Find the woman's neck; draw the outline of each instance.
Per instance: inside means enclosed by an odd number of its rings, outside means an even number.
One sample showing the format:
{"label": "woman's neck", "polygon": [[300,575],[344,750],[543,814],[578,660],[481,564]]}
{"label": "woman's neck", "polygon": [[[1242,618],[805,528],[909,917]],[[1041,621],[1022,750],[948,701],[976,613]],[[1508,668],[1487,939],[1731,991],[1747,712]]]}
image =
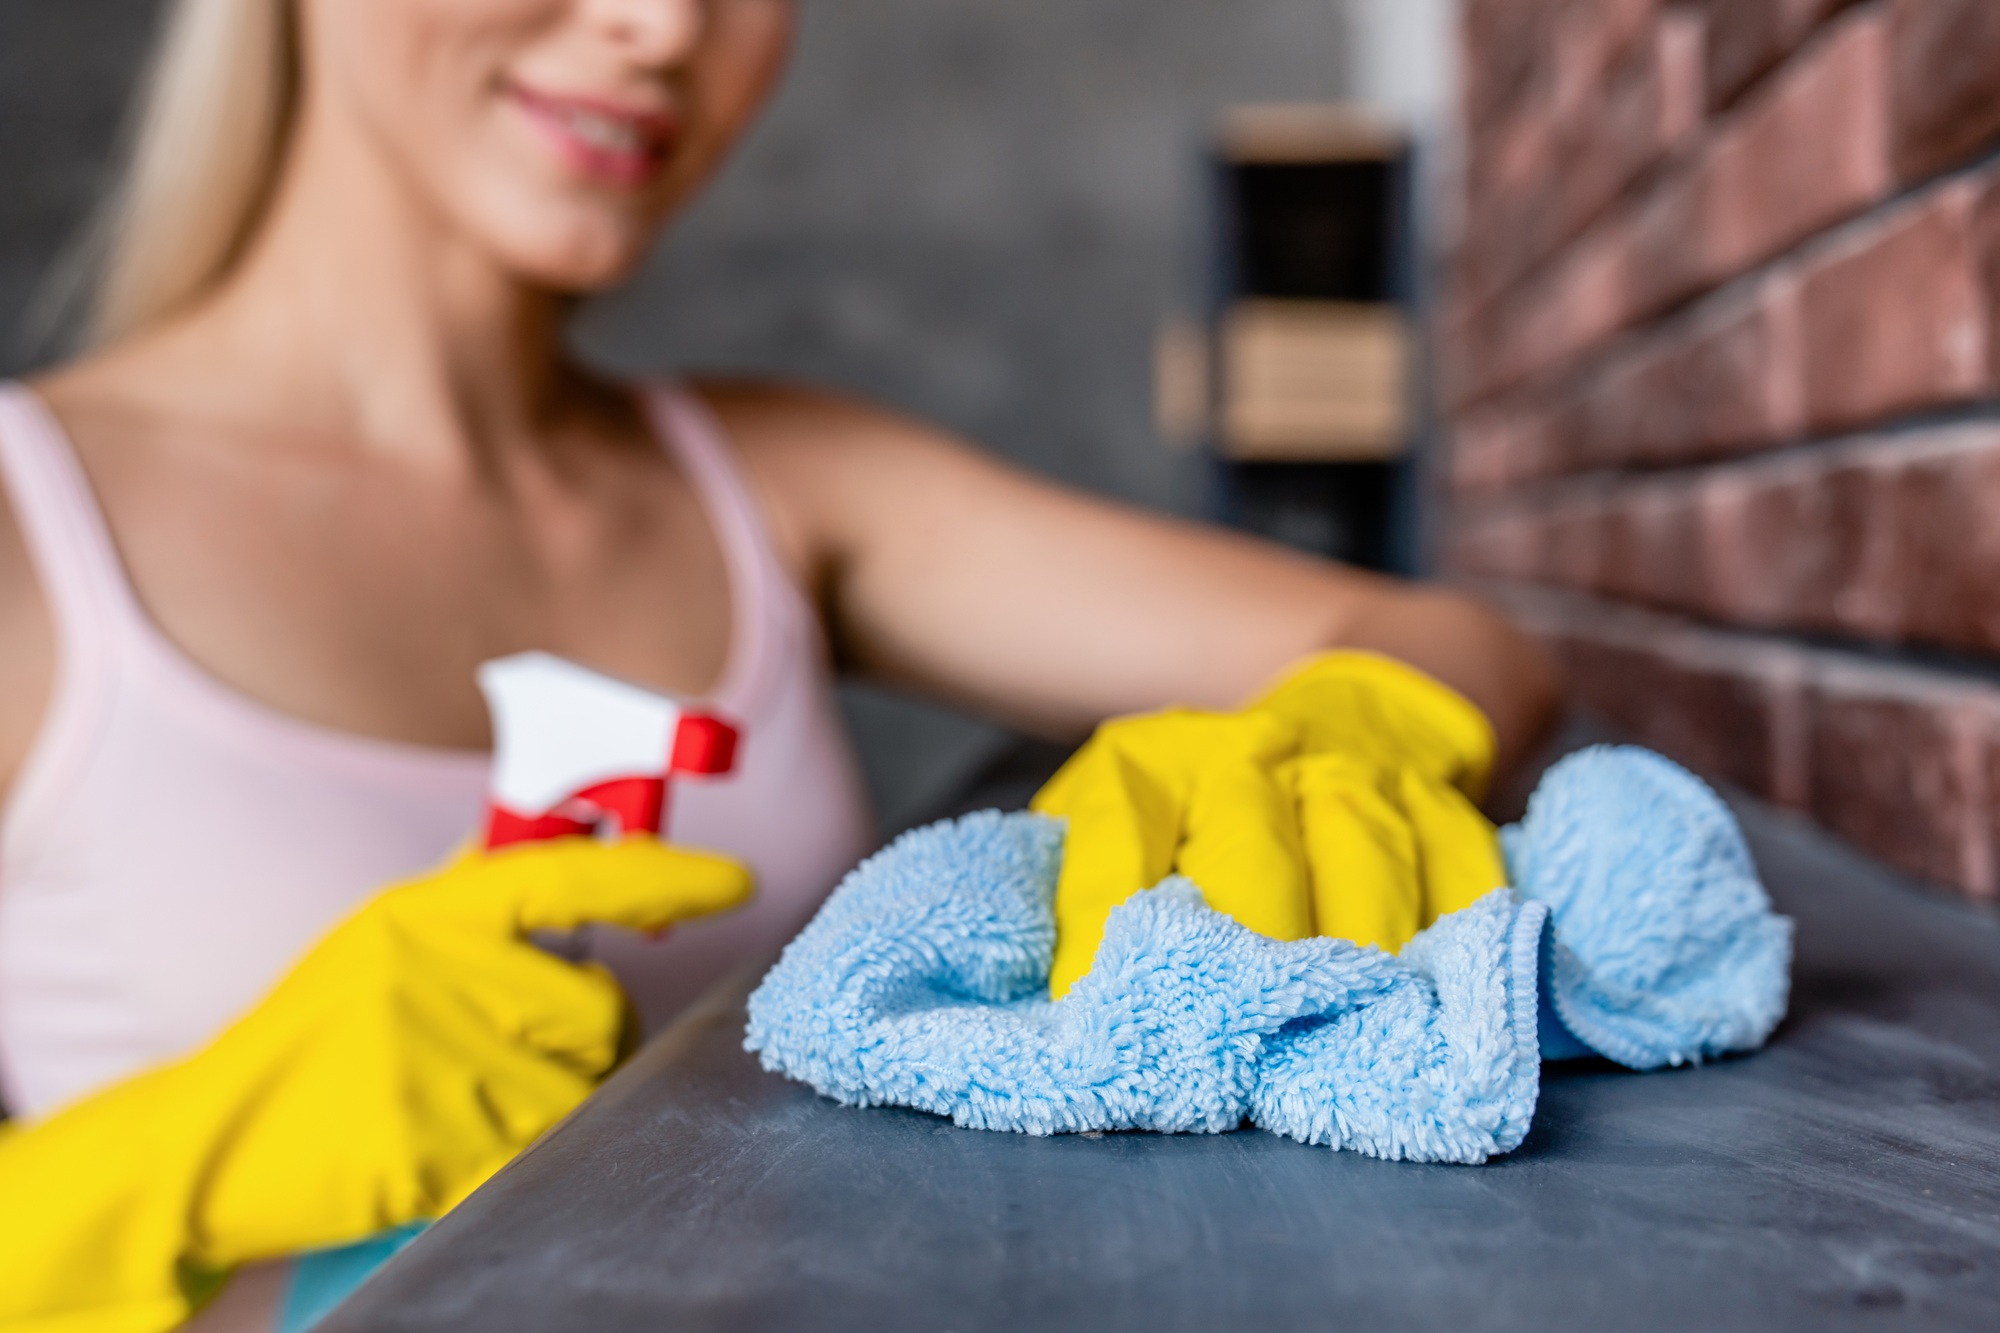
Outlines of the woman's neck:
{"label": "woman's neck", "polygon": [[580,377],[564,363],[561,341],[567,299],[523,281],[420,202],[422,195],[396,178],[396,169],[356,135],[322,130],[302,123],[289,168],[252,247],[225,286],[167,333],[186,361],[227,368],[240,393],[281,409],[290,426],[320,438],[448,466],[487,461],[500,452],[532,446],[578,388]]}

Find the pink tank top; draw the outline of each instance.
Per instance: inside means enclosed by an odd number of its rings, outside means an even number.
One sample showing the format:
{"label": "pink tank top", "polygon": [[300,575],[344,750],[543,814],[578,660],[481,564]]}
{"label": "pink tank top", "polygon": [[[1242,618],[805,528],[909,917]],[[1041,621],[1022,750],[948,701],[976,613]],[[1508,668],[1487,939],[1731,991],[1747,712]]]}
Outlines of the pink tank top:
{"label": "pink tank top", "polygon": [[[477,830],[490,760],[484,753],[437,750],[344,734],[282,714],[222,685],[175,648],[139,605],[83,471],[56,421],[25,388],[0,385],[0,468],[58,629],[57,682],[40,735],[0,817],[0,1094],[14,1114],[35,1115],[197,1047],[256,1002],[323,933],[380,887],[435,866]],[[872,817],[837,710],[818,619],[772,551],[754,501],[713,418],[688,392],[664,387],[648,394],[656,431],[699,495],[725,550],[734,606],[734,637],[722,682],[705,702],[743,724],[738,767],[729,777],[676,785],[669,837],[740,856],[759,872],[759,897],[737,914],[684,926],[657,944],[603,930],[593,945],[656,1025],[724,975],[775,952],[873,842]]]}

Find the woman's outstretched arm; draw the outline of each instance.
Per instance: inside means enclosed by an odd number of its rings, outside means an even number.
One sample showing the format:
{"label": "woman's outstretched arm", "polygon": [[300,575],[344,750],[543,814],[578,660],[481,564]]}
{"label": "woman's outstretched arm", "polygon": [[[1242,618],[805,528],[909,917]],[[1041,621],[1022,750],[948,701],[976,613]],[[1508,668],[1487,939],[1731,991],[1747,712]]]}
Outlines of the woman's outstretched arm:
{"label": "woman's outstretched arm", "polygon": [[1233,708],[1305,654],[1329,648],[1371,649],[1405,660],[1457,689],[1486,712],[1498,732],[1502,772],[1526,755],[1549,725],[1556,705],[1556,674],[1540,648],[1493,613],[1460,594],[1370,575],[1235,533],[1135,510],[1061,488],[996,462],[918,423],[825,395],[750,386],[718,386],[708,392],[744,453],[789,554],[820,590],[839,653],[856,669],[1052,735],[1078,734],[1107,717],[1175,703]]}

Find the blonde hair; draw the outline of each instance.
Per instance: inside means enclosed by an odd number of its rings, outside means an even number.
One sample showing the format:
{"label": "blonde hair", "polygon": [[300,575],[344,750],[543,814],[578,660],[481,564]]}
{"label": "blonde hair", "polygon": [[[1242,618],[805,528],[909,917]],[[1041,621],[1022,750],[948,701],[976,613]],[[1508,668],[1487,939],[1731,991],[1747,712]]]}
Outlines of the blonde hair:
{"label": "blonde hair", "polygon": [[300,62],[294,0],[173,0],[140,94],[121,177],[97,222],[86,263],[91,272],[90,339],[101,344],[142,330],[207,295],[231,272],[261,222],[277,183],[297,109]]}

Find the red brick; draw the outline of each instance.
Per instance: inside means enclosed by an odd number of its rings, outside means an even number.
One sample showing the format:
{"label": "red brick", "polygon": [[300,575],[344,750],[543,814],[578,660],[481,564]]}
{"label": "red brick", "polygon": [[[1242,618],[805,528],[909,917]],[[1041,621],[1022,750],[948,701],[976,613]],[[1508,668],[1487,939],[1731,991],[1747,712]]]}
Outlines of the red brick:
{"label": "red brick", "polygon": [[1986,308],[1971,239],[1975,192],[1969,184],[1953,183],[1910,206],[1873,221],[1811,263],[1802,280],[1808,425],[1823,433],[1849,429],[1904,413],[1978,398],[1991,388]]}
{"label": "red brick", "polygon": [[1519,513],[1499,512],[1480,515],[1455,515],[1449,535],[1448,568],[1462,576],[1529,581],[1535,580],[1541,560],[1539,545],[1543,529]]}
{"label": "red brick", "polygon": [[1791,54],[1820,23],[1853,0],[1708,0],[1707,52],[1707,95],[1711,106],[1719,108],[1736,99],[1748,86]]}
{"label": "red brick", "polygon": [[1479,343],[1484,327],[1466,289],[1462,267],[1455,263],[1442,274],[1433,340],[1439,394],[1443,401],[1455,404],[1465,396],[1463,389],[1482,362],[1483,356]]}
{"label": "red brick", "polygon": [[1458,418],[1448,559],[1452,569],[1507,581],[1570,668],[1578,699],[1639,737],[1702,770],[1794,805],[1912,874],[2000,898],[2000,688],[1975,674],[1905,668],[1798,642],[1806,634],[2000,656],[2000,424],[1968,423],[1802,447],[1747,460],[1737,455],[1989,398],[2000,380],[2000,169],[1947,181],[1872,215],[1889,194],[2000,143],[2000,0],[1878,0],[1836,15],[1844,0],[1707,0],[1696,89],[1693,23],[1674,0],[1467,0],[1470,224],[1440,345]]}
{"label": "red brick", "polygon": [[1697,603],[1701,596],[1702,554],[1700,520],[1694,484],[1678,479],[1622,487],[1604,502],[1602,548],[1598,566],[1597,590],[1607,595],[1664,606],[1684,606]]}
{"label": "red brick", "polygon": [[1469,125],[1467,136],[1466,184],[1468,204],[1475,218],[1496,210],[1505,210],[1549,175],[1553,139],[1562,131],[1546,87],[1536,87],[1536,95],[1517,97],[1506,111]]}
{"label": "red brick", "polygon": [[1561,75],[1571,90],[1568,99],[1571,105],[1585,104],[1605,73],[1645,38],[1661,10],[1673,8],[1676,0],[1570,0],[1552,33],[1552,46]]}
{"label": "red brick", "polygon": [[1759,628],[1827,632],[1879,641],[1929,645],[1975,653],[2000,653],[2000,528],[1991,517],[2000,510],[2000,427],[1978,424],[1940,430],[1919,438],[1868,441],[1713,472],[1700,481],[1701,545],[1704,572],[1698,596],[1680,603],[1715,619]]}
{"label": "red brick", "polygon": [[1681,476],[1595,480],[1546,497],[1507,503],[1505,527],[1486,533],[1487,555],[1459,566],[1468,571],[1540,582],[1698,614],[1707,620],[1765,630],[1818,633],[2000,656],[2000,463],[2000,426],[1972,423],[1912,437],[1854,441]]}
{"label": "red brick", "polygon": [[1447,567],[1455,576],[1528,582],[1542,581],[1553,528],[1539,507],[1504,503],[1481,507],[1459,506],[1452,512],[1447,531]]}
{"label": "red brick", "polygon": [[1504,111],[1529,93],[1547,63],[1553,27],[1570,0],[1474,0],[1465,7],[1461,28],[1465,105],[1473,121]]}
{"label": "red brick", "polygon": [[1452,430],[1447,477],[1451,488],[1458,495],[1471,495],[1504,487],[1512,482],[1515,460],[1524,450],[1514,440],[1514,419],[1502,410],[1489,408],[1468,413],[1455,423]]}
{"label": "red brick", "polygon": [[1642,216],[1632,315],[1646,314],[1742,273],[1884,197],[1894,183],[1889,166],[1885,31],[1880,12],[1866,8],[1835,24],[1720,126],[1688,177],[1656,195]]}
{"label": "red brick", "polygon": [[1987,826],[1987,839],[1989,846],[1994,848],[1996,857],[2000,857],[2000,730],[1996,730],[1995,738],[1989,741],[1986,752],[1985,779],[1988,809]]}
{"label": "red brick", "polygon": [[1718,470],[1703,479],[1697,501],[1701,536],[1700,594],[1691,607],[1716,620],[1759,628],[1825,628],[1831,625],[1839,574],[1823,536],[1831,530],[1828,489],[1819,484],[1828,465],[1821,458],[1785,458],[1759,466]]}
{"label": "red brick", "polygon": [[1497,490],[1557,473],[1565,467],[1555,414],[1539,398],[1519,396],[1473,409],[1458,420],[1452,434],[1450,481],[1454,491],[1468,495]]}
{"label": "red brick", "polygon": [[1693,312],[1689,318],[1615,353],[1591,378],[1583,393],[1577,453],[1590,462],[1606,464],[1683,462],[1766,446],[1796,437],[1803,428],[1802,350],[1795,283],[1783,274]]}
{"label": "red brick", "polygon": [[1609,549],[1611,510],[1600,493],[1574,492],[1555,501],[1532,520],[1547,525],[1538,544],[1540,558],[1536,571],[1541,580],[1583,590],[1596,590],[1603,581]]}
{"label": "red brick", "polygon": [[[1644,36],[1664,4],[1661,0],[1528,0],[1501,6],[1507,16],[1481,24],[1498,59],[1486,75],[1472,78],[1474,86],[1483,83],[1494,90],[1507,89],[1513,100],[1503,97],[1488,104],[1468,97],[1476,117],[1482,118],[1496,107],[1538,96],[1551,102],[1560,112],[1586,110],[1606,75]],[[1485,64],[1479,51],[1474,58]]]}
{"label": "red brick", "polygon": [[1865,8],[1831,25],[1774,79],[1729,116],[1690,162],[1629,208],[1614,210],[1563,252],[1558,261],[1507,297],[1484,308],[1469,328],[1452,400],[1461,405],[1571,362],[1615,332],[1738,275],[1881,199],[1893,185],[1888,158],[1884,32],[1880,11]]}
{"label": "red brick", "polygon": [[1806,764],[1806,655],[1780,642],[1702,631],[1670,619],[1561,594],[1490,586],[1480,589],[1527,628],[1549,642],[1563,664],[1573,703],[1635,740],[1659,750],[1707,776],[1731,782],[1765,798],[1797,809],[1808,803],[1810,782]]}
{"label": "red brick", "polygon": [[1466,237],[1466,265],[1475,275],[1468,286],[1475,302],[1490,296],[1497,279],[1484,276],[1487,269],[1499,270],[1511,238],[1505,230],[1508,222],[1551,176],[1561,127],[1547,99],[1531,99],[1491,125],[1479,128],[1471,138],[1466,181],[1468,214],[1471,224]]}
{"label": "red brick", "polygon": [[1503,504],[1468,522],[1478,535],[1459,571],[1483,576],[1512,578],[1662,605],[1693,606],[1701,599],[1700,517],[1693,483],[1677,480],[1637,482],[1607,480],[1569,488],[1561,495]]}
{"label": "red brick", "polygon": [[1474,137],[1468,169],[1468,214],[1472,222],[1460,264],[1470,292],[1481,302],[1505,289],[1601,213],[1644,172],[1690,138],[1702,115],[1699,16],[1678,6],[1662,13],[1611,67],[1564,79],[1551,79],[1541,95],[1527,100]]}
{"label": "red brick", "polygon": [[1749,674],[1603,640],[1575,639],[1566,644],[1563,658],[1578,703],[1638,740],[1713,778],[1732,782],[1760,795],[1776,795],[1776,701],[1768,684]]}
{"label": "red brick", "polygon": [[2000,843],[2000,688],[1968,676],[1870,662],[1851,654],[1802,648],[1783,640],[1712,631],[1675,619],[1582,598],[1508,585],[1482,585],[1479,591],[1553,646],[1563,662],[1574,702],[1618,729],[1698,770],[1809,813],[1862,849],[1916,875],[1987,900],[2000,894],[1995,852]]}
{"label": "red brick", "polygon": [[1705,126],[1705,47],[1708,17],[1705,10],[1693,4],[1680,4],[1662,14],[1654,58],[1656,74],[1660,87],[1659,113],[1661,134],[1669,147],[1675,146]]}
{"label": "red brick", "polygon": [[1890,0],[1890,22],[1895,139],[1894,161],[1904,180],[1919,180],[1959,162],[2000,138],[2000,7],[1991,0]]}
{"label": "red brick", "polygon": [[1608,75],[1597,95],[1571,113],[1570,124],[1575,142],[1552,194],[1564,238],[1590,219],[1647,168],[1688,140],[1701,124],[1701,18],[1686,8],[1671,8],[1662,13],[1636,49]]}
{"label": "red brick", "polygon": [[1980,195],[1974,209],[1972,225],[1972,242],[1981,280],[1981,297],[1986,314],[1989,362],[1988,375],[1996,383],[2000,383],[2000,173],[1989,172],[1980,187]]}
{"label": "red brick", "polygon": [[[1797,614],[1792,623],[1803,628],[1822,628],[1886,642],[1905,639],[1894,594],[1902,562],[1898,558],[1899,533],[1891,521],[1893,507],[1885,502],[1893,494],[1899,462],[1878,456],[1876,450],[1863,445],[1811,460],[1824,471],[1798,479],[1796,486],[1802,497],[1820,492],[1821,523],[1815,530],[1801,534],[1796,544],[1814,554],[1827,573],[1830,597],[1822,615]],[[1820,607],[1810,604],[1801,611],[1820,612]]]}
{"label": "red brick", "polygon": [[[1463,572],[1522,579],[1661,607],[1694,611],[1722,620],[1778,627],[1797,627],[1807,603],[1801,592],[1815,592],[1820,622],[1830,621],[1832,579],[1810,565],[1825,556],[1814,523],[1785,509],[1817,493],[1767,480],[1760,485],[1742,470],[1727,470],[1712,477],[1602,480],[1556,497],[1513,502],[1486,512],[1473,527],[1480,534],[1476,558],[1457,566]],[[1787,565],[1801,565],[1821,576],[1810,580]]]}
{"label": "red brick", "polygon": [[1990,655],[2000,654],[2000,492],[2000,426],[1972,425],[1939,432],[1917,445],[1886,441],[1875,453],[1875,490],[1863,500],[1873,519],[1871,526],[1885,533],[1868,545],[1873,559],[1866,572],[1875,582],[1846,609],[1854,613],[1843,618],[1849,631]]}
{"label": "red brick", "polygon": [[1812,694],[1812,813],[1821,822],[1867,851],[1913,874],[1985,899],[1995,895],[1995,879],[1987,764],[1995,730],[1993,690],[1936,673],[1881,666],[1842,664],[1818,670]]}
{"label": "red brick", "polygon": [[1525,287],[1482,312],[1468,332],[1460,378],[1452,385],[1458,402],[1472,401],[1571,360],[1625,325],[1631,312],[1636,235],[1628,217],[1614,216],[1566,250],[1558,264]]}

